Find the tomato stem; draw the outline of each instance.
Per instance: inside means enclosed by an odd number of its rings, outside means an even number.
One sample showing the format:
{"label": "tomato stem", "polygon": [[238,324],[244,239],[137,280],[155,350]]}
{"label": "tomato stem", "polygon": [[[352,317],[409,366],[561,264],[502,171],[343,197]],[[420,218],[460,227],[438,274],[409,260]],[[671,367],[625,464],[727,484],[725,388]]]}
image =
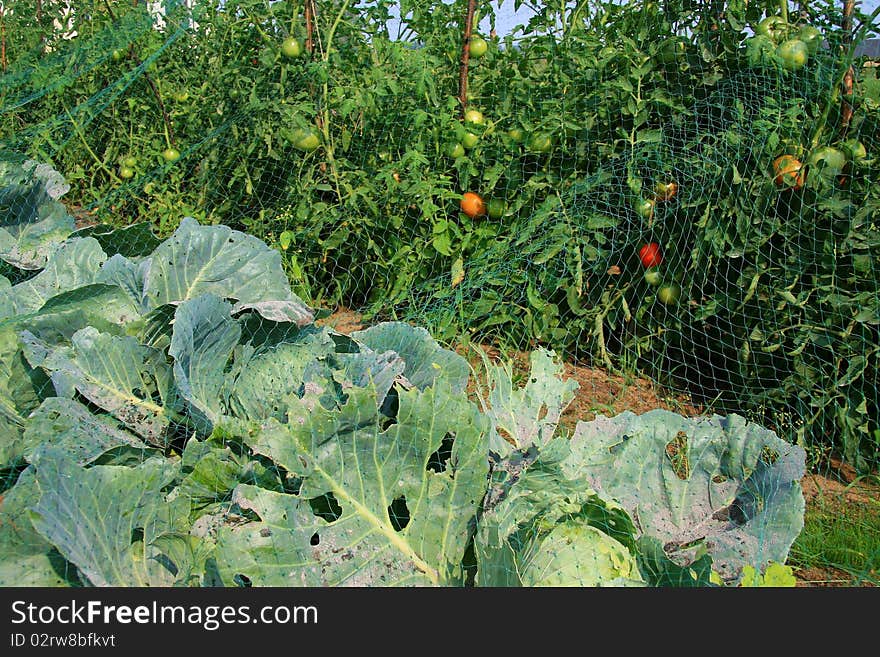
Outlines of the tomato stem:
{"label": "tomato stem", "polygon": [[[143,69],[143,76],[157,100],[164,124],[166,143],[171,147],[174,137],[170,118],[158,88],[156,84],[134,50],[134,42],[129,45],[129,57],[134,60],[136,66]],[[117,19],[108,1],[104,0],[104,4],[112,21],[115,23]],[[178,30],[177,33],[170,38],[168,43],[177,39],[183,30]]]}
{"label": "tomato stem", "polygon": [[117,177],[115,173],[105,165],[103,161],[97,156],[86,140],[78,124],[65,105],[64,110],[68,118],[75,133],[83,144],[86,150],[98,166],[101,169],[107,173],[111,178],[117,182],[121,182],[121,179]]}
{"label": "tomato stem", "polygon": [[[334,179],[334,184],[337,197],[341,202],[342,197],[339,173],[336,166],[333,144],[330,131],[329,84],[325,79],[322,86],[322,118],[320,127],[324,138],[326,157]],[[343,18],[350,4],[350,0],[345,0],[327,32],[324,47],[322,51],[322,60],[325,64],[329,62],[330,52],[336,31]]]}

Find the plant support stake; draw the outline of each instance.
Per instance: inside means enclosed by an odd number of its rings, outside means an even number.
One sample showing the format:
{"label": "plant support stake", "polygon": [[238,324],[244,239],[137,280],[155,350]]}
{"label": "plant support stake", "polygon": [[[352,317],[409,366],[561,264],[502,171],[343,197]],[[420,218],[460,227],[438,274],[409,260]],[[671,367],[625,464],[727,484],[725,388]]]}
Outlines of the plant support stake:
{"label": "plant support stake", "polygon": [[464,24],[462,50],[459,81],[459,96],[461,117],[463,120],[467,105],[467,91],[468,73],[470,50],[469,48],[472,31],[473,19],[476,9],[476,0],[468,0],[467,12]]}

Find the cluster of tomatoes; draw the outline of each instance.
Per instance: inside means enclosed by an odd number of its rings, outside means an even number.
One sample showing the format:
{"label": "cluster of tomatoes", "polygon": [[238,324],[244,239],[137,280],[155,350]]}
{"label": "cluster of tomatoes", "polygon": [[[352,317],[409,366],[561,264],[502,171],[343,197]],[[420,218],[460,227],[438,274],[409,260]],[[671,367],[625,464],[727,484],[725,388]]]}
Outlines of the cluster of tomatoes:
{"label": "cluster of tomatoes", "polygon": [[469,191],[463,194],[460,201],[460,208],[463,213],[471,218],[476,218],[486,216],[492,219],[499,219],[504,216],[507,210],[507,204],[505,200],[501,198],[496,198],[490,199],[487,203],[479,194]]}
{"label": "cluster of tomatoes", "polygon": [[754,28],[754,35],[747,39],[746,46],[750,61],[756,65],[777,64],[790,71],[801,70],[808,62],[810,57],[816,54],[823,41],[821,30],[809,24],[792,25],[784,17],[777,15],[769,15],[760,21]]}
{"label": "cluster of tomatoes", "polygon": [[[642,244],[638,252],[640,262],[645,269],[644,278],[647,283],[657,289],[656,295],[658,300],[667,305],[675,304],[678,300],[680,293],[680,288],[677,283],[665,281],[660,269],[664,259],[660,245],[653,241]],[[641,217],[650,220],[653,216],[656,204],[671,201],[676,195],[678,191],[678,186],[676,182],[669,180],[656,181],[653,189],[654,193],[652,198],[639,197],[634,203],[634,208]]]}
{"label": "cluster of tomatoes", "polygon": [[818,171],[821,176],[828,180],[836,179],[838,184],[845,185],[852,170],[866,164],[868,160],[866,148],[858,139],[852,138],[843,141],[835,146],[821,145],[808,151],[805,164],[800,155],[787,153],[774,158],[772,176],[777,187],[794,191],[800,190],[805,184],[808,170],[813,169]]}

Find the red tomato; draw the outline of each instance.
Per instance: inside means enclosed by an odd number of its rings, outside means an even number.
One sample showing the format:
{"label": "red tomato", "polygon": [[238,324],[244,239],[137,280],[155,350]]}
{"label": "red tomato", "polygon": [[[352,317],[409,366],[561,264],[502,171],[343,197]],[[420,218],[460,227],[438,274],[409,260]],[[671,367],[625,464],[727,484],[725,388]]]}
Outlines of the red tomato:
{"label": "red tomato", "polygon": [[643,266],[647,268],[659,266],[663,260],[660,250],[659,244],[655,242],[651,242],[642,246],[639,251],[639,256]]}

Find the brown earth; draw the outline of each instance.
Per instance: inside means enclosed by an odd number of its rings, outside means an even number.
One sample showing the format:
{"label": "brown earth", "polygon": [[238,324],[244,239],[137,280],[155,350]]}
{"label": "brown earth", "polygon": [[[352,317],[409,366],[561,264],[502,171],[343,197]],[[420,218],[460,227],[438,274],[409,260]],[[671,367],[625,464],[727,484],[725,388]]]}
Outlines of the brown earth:
{"label": "brown earth", "polygon": [[[612,416],[627,410],[638,414],[657,408],[671,410],[686,416],[696,416],[706,412],[701,406],[692,403],[687,396],[668,392],[649,379],[612,374],[603,369],[564,363],[564,377],[575,379],[579,385],[574,399],[565,410],[560,425],[566,429],[572,429],[578,420],[590,421],[598,414]],[[802,487],[808,511],[821,503],[823,511],[841,509],[851,504],[876,504],[880,497],[880,486],[872,479],[859,478],[853,468],[833,459],[829,465],[828,476],[809,472],[802,480]],[[798,587],[841,587],[852,586],[852,576],[838,568],[794,568]],[[346,334],[365,328],[360,314],[347,308],[340,308],[328,317],[315,323]],[[528,371],[528,355],[523,352],[502,354],[496,347],[479,345],[491,362],[496,362],[504,358],[511,360],[514,373],[525,375]],[[480,359],[472,347],[468,350],[460,347],[456,350],[466,357],[478,372]]]}

